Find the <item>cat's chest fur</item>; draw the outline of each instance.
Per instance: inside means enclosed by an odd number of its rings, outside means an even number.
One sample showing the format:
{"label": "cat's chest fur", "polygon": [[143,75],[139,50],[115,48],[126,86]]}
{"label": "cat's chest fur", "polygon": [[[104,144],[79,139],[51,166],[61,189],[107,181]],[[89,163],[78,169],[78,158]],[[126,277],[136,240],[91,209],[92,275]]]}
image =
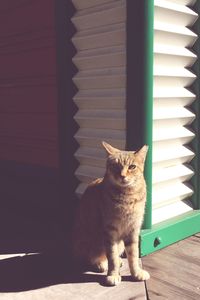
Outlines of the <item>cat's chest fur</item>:
{"label": "cat's chest fur", "polygon": [[143,216],[144,211],[145,193],[145,189],[142,188],[140,192],[136,191],[132,188],[121,189],[107,188],[103,194],[103,199],[104,199],[102,208],[103,212],[103,218],[104,226],[108,228],[115,228],[116,233],[121,239],[127,235],[138,226]]}

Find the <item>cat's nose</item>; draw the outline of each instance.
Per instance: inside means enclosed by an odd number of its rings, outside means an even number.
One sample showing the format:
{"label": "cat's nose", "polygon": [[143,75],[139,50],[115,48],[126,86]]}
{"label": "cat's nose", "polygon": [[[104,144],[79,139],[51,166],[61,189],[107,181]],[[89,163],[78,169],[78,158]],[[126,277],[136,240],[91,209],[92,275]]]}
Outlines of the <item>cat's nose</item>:
{"label": "cat's nose", "polygon": [[120,175],[121,175],[122,178],[125,178],[126,176],[126,171],[124,170],[122,170]]}

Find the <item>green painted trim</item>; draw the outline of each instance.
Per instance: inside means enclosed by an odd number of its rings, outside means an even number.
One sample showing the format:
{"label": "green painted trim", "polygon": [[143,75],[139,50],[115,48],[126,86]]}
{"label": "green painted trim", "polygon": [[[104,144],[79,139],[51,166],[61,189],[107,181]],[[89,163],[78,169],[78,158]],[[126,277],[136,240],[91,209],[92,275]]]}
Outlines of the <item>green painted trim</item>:
{"label": "green painted trim", "polygon": [[[194,193],[192,197],[192,202],[195,209],[200,209],[200,191],[199,187],[200,171],[200,158],[198,154],[200,153],[200,39],[198,38],[193,47],[193,50],[197,56],[197,60],[194,65],[193,64],[192,70],[197,76],[197,78],[194,83],[190,88],[191,88],[192,92],[194,92],[196,96],[196,100],[194,102],[191,106],[191,108],[194,112],[196,116],[195,120],[194,121],[191,126],[195,133],[195,137],[191,144],[191,148],[195,151],[196,155],[192,161],[191,164],[194,170],[195,175],[191,178],[191,183],[194,189]],[[193,26],[193,28],[194,32],[200,34],[200,21],[199,17]],[[200,15],[200,1],[197,1],[193,7],[196,12]]]}
{"label": "green painted trim", "polygon": [[152,225],[152,147],[153,133],[152,135],[153,129],[153,56],[154,58],[153,51],[154,29],[154,0],[145,0],[145,27],[146,31],[145,40],[145,69],[144,73],[145,81],[145,108],[144,106],[145,112],[144,141],[149,147],[148,153],[146,161],[145,171],[145,175],[147,187],[147,200],[145,213],[143,227],[145,229],[150,229]]}
{"label": "green painted trim", "polygon": [[153,44],[154,30],[153,26],[154,16],[154,0],[126,0],[126,8],[127,18],[126,29],[127,33],[126,40],[126,54],[127,66],[126,70],[127,74],[126,87],[126,150],[137,150],[145,144],[149,145],[149,149],[145,166],[145,175],[147,186],[147,199],[146,212],[144,220],[144,229],[151,228],[151,224],[152,210],[151,206],[152,188],[152,138],[153,116]]}
{"label": "green painted trim", "polygon": [[171,244],[190,236],[196,233],[200,232],[200,210],[196,210],[163,222],[153,226],[151,230],[142,230],[140,238],[140,255],[143,256],[147,255],[153,252],[161,249]]}

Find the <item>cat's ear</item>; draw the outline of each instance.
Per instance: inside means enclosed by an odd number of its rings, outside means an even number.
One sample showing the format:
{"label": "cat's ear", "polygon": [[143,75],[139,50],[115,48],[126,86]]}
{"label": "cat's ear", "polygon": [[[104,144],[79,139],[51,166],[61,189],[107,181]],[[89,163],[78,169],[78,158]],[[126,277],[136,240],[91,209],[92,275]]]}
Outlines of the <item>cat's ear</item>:
{"label": "cat's ear", "polygon": [[148,150],[148,146],[146,145],[145,144],[142,148],[135,152],[135,156],[139,159],[141,163],[144,163],[145,161]]}
{"label": "cat's ear", "polygon": [[102,140],[102,144],[108,154],[111,155],[118,153],[120,150],[117,149],[113,147],[109,144],[103,141]]}

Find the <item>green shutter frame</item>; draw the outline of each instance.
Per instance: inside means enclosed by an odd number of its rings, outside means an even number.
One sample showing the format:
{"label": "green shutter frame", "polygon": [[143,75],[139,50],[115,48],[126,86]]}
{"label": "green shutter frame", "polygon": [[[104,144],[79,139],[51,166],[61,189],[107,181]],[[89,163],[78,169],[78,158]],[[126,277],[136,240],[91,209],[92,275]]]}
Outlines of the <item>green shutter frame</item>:
{"label": "green shutter frame", "polygon": [[[193,49],[197,55],[198,58],[196,62],[193,66],[192,69],[197,76],[197,78],[192,87],[191,87],[195,94],[196,94],[197,98],[196,100],[191,107],[195,113],[196,114],[196,118],[193,123],[193,129],[195,133],[195,137],[191,145],[191,147],[195,150],[196,156],[193,160],[192,163],[192,167],[194,168],[195,172],[196,175],[192,178],[191,182],[196,192],[194,194],[192,198],[193,206],[194,204],[195,209],[200,210],[200,191],[199,187],[200,179],[200,159],[199,155],[200,151],[200,101],[200,41],[199,37],[200,33],[200,18],[198,18],[198,19],[194,25],[193,28],[196,33],[198,33],[198,38],[195,44],[194,45]],[[194,9],[200,16],[200,1],[196,1],[196,3],[194,7]]]}
{"label": "green shutter frame", "polygon": [[127,55],[127,66],[126,107],[126,149],[130,151],[139,149],[141,147],[146,143],[149,147],[145,169],[146,179],[148,190],[146,209],[146,213],[143,226],[147,229],[151,228],[152,204],[151,196],[152,194],[152,147],[153,103],[153,33],[153,18],[154,8],[153,10],[154,0],[133,0],[126,0],[127,8],[127,29],[127,43],[126,47]]}
{"label": "green shutter frame", "polygon": [[145,27],[146,31],[145,40],[145,47],[146,51],[145,56],[145,72],[144,76],[145,88],[145,99],[146,103],[145,108],[146,113],[147,113],[145,121],[145,142],[149,147],[148,153],[145,170],[145,175],[147,187],[147,196],[146,211],[144,219],[143,228],[146,229],[151,229],[152,225],[152,155],[153,147],[152,143],[153,137],[153,49],[154,27],[154,0],[145,1],[145,12],[144,10],[145,18]]}
{"label": "green shutter frame", "polygon": [[[153,86],[153,29],[154,1],[147,1],[145,3],[145,9],[144,13],[146,21],[145,25],[146,31],[144,54],[146,58],[146,67],[144,76],[145,80],[146,97],[145,98],[146,103],[144,104],[146,114],[144,140],[150,147],[150,152],[148,155],[146,163],[146,173],[145,171],[147,186],[147,204],[143,227],[140,237],[140,255],[144,256],[196,233],[200,231],[200,208],[199,185],[199,180],[200,176],[199,172],[200,168],[199,158],[200,142],[200,78],[199,70],[200,66],[199,60],[200,58],[200,43],[198,38],[193,48],[198,57],[196,62],[193,67],[193,70],[197,76],[197,79],[191,88],[195,93],[197,97],[192,106],[191,107],[195,113],[196,118],[192,125],[195,133],[195,137],[190,146],[191,146],[196,155],[191,164],[195,172],[195,173],[191,181],[194,191],[194,193],[191,200],[192,200],[194,206],[194,210],[189,212],[154,225],[152,227],[152,120],[153,94],[152,90]],[[200,20],[198,19],[194,25],[194,29],[196,33],[200,34]],[[200,11],[200,3],[198,0],[193,8],[199,15]]]}

